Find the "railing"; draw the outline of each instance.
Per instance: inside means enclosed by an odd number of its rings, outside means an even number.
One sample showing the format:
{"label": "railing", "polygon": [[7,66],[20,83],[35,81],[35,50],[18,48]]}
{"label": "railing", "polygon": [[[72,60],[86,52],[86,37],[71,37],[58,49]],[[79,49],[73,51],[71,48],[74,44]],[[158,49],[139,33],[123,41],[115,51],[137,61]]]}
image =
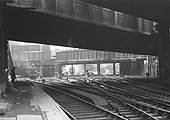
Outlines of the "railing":
{"label": "railing", "polygon": [[81,21],[86,22],[88,22],[100,25],[123,30],[129,31],[146,34],[150,34],[152,32],[153,28],[153,21],[151,21],[144,19],[136,17],[126,14],[116,11],[111,10],[109,9],[94,5],[78,0],[13,0],[13,5],[20,7],[27,8],[32,8],[30,7],[36,8],[35,10],[37,11],[50,12],[50,14],[58,15],[64,17]]}

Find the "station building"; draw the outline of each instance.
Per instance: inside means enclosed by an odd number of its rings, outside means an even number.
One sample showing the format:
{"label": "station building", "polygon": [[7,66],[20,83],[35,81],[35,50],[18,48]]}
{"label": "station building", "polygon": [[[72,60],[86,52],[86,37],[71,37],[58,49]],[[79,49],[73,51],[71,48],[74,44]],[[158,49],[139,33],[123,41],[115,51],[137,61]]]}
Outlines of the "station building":
{"label": "station building", "polygon": [[126,53],[113,52],[105,51],[90,50],[84,49],[79,49],[77,50],[69,50],[56,52],[56,56],[55,69],[57,75],[60,70],[63,72],[68,72],[68,74],[73,75],[80,75],[85,74],[85,70],[87,70],[93,74],[98,75],[104,74],[113,75],[135,75],[153,77],[157,77],[158,75],[158,57],[154,56],[142,55]]}
{"label": "station building", "polygon": [[53,69],[54,63],[51,57],[50,45],[38,44],[33,43],[19,42],[13,41],[9,41],[10,48],[14,66],[16,67],[16,74],[21,75],[27,75],[30,67],[34,66],[36,67],[38,72],[42,72],[47,73],[49,68],[50,68],[51,72],[51,74],[53,73]]}
{"label": "station building", "polygon": [[98,75],[104,74],[111,75],[134,75],[154,77],[158,77],[159,75],[159,68],[158,57],[154,56],[144,55],[125,53],[115,52],[103,51],[72,48],[74,49],[59,50],[57,51],[55,56],[56,58],[51,59],[52,57],[50,47],[50,45],[49,45],[30,43],[21,42],[9,41],[13,62],[17,69],[16,70],[16,74],[23,75],[28,75],[28,71],[31,66],[34,65],[37,69],[38,73],[45,77],[56,76],[59,74],[59,71],[66,72],[70,75],[81,75],[85,74],[85,70],[88,70],[91,74]]}

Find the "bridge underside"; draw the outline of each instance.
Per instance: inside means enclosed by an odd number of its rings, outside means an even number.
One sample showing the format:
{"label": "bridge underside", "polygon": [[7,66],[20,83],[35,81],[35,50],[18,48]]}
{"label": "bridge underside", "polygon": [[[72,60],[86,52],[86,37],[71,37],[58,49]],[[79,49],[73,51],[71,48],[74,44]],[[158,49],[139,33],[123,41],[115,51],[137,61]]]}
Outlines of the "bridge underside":
{"label": "bridge underside", "polygon": [[42,12],[38,12],[33,10],[29,10],[25,8],[20,8],[8,6],[7,9],[7,13],[8,39],[16,41],[29,42],[47,44],[51,45],[70,46],[70,42],[72,47],[80,48],[91,49],[122,52],[138,54],[144,54],[157,55],[157,41],[152,39],[149,35],[142,34],[111,28],[104,26],[83,21],[80,21],[63,17],[56,15],[52,15],[49,13]]}
{"label": "bridge underside", "polygon": [[100,6],[114,10],[115,10],[131,15],[138,17],[144,18],[149,20],[164,24],[167,26],[170,26],[170,7],[170,1],[168,0],[82,0],[82,1],[90,3],[96,5]]}

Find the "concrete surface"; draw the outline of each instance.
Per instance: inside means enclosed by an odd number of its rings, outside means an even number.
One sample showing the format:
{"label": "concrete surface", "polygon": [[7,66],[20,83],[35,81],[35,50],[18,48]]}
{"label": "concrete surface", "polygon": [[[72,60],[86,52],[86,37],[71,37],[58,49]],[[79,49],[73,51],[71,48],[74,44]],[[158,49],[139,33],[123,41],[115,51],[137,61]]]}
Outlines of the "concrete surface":
{"label": "concrete surface", "polygon": [[58,103],[57,103],[47,94],[41,89],[37,86],[30,84],[29,84],[23,80],[19,80],[18,78],[17,86],[17,90],[19,91],[13,92],[6,92],[6,96],[2,96],[3,102],[0,103],[0,112],[5,113],[5,114],[0,115],[0,120],[70,120],[69,118],[60,107]]}

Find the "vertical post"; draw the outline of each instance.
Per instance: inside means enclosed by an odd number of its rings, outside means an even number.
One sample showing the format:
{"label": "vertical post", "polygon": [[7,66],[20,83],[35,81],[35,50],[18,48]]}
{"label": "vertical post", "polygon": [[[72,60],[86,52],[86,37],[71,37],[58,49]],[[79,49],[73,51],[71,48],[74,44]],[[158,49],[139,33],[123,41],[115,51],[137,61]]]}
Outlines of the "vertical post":
{"label": "vertical post", "polygon": [[134,63],[132,59],[131,64],[131,75],[134,75]]}
{"label": "vertical post", "polygon": [[74,72],[73,64],[71,65],[72,67],[71,68],[72,70],[70,71],[72,71],[71,75],[73,76]]}
{"label": "vertical post", "polygon": [[97,72],[99,76],[100,74],[100,63],[97,63]]}
{"label": "vertical post", "polygon": [[158,42],[159,49],[158,53],[159,57],[159,77],[161,81],[166,80],[166,82],[169,78],[170,72],[170,50],[169,46],[170,44],[169,33],[169,29],[166,25],[162,24],[158,24],[158,27],[157,27],[159,35]]}
{"label": "vertical post", "polygon": [[[2,0],[0,3],[0,56],[2,56],[2,58],[3,58],[4,54],[3,56],[4,52],[3,48],[4,38],[4,24],[3,26],[4,21],[3,18],[4,20],[3,6],[4,6]],[[3,70],[2,72],[4,65],[3,67],[3,63],[4,59],[2,59],[0,59],[0,84],[4,83],[3,82]]]}
{"label": "vertical post", "polygon": [[115,63],[113,63],[113,75],[115,75]]}
{"label": "vertical post", "polygon": [[86,64],[84,64],[84,76],[86,73]]}
{"label": "vertical post", "polygon": [[62,76],[62,65],[60,64],[58,65],[59,69],[59,77],[61,80]]}
{"label": "vertical post", "polygon": [[43,67],[41,61],[40,62],[40,77],[42,80],[43,72]]}
{"label": "vertical post", "polygon": [[144,61],[145,60],[141,61],[140,66],[141,64],[140,68],[141,67],[140,75],[144,75]]}
{"label": "vertical post", "polygon": [[4,70],[6,66],[7,68],[7,32],[6,27],[7,29],[6,14],[6,2],[4,1],[0,1],[0,58],[1,56],[0,63],[0,100],[1,98],[1,93],[4,92],[5,81],[4,80]]}

